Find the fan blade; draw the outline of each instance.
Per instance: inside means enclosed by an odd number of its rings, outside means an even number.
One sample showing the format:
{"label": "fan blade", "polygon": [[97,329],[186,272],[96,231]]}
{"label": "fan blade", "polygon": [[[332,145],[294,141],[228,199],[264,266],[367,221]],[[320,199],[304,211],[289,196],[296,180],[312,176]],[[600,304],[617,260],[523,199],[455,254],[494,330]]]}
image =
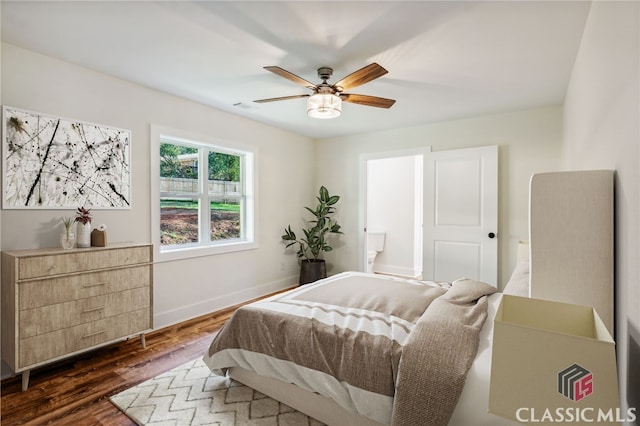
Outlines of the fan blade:
{"label": "fan blade", "polygon": [[274,98],[270,98],[258,100],[254,100],[254,102],[259,103],[264,103],[278,101],[294,99],[299,98],[308,97],[311,95],[305,94],[301,95],[296,95],[281,97]]}
{"label": "fan blade", "polygon": [[353,94],[340,94],[340,97],[343,101],[358,104],[375,107],[384,108],[389,108],[394,105],[396,101],[392,99],[378,97],[365,95]]}
{"label": "fan blade", "polygon": [[295,83],[303,86],[313,90],[316,88],[316,85],[296,75],[277,66],[265,66],[263,68],[274,73]]}
{"label": "fan blade", "polygon": [[388,73],[388,71],[377,63],[373,63],[360,69],[345,77],[333,85],[336,89],[340,87],[339,91],[349,90],[350,89],[364,84],[380,77]]}

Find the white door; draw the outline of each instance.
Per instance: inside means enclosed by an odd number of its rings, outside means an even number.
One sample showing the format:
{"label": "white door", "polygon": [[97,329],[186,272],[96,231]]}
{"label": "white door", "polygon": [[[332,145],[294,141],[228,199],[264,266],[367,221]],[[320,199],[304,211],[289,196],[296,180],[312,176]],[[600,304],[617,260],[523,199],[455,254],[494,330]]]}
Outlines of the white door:
{"label": "white door", "polygon": [[425,157],[424,259],[423,264],[424,269],[423,278],[428,280],[449,282],[464,277],[481,281],[497,286],[498,164],[498,146],[476,148],[433,152]]}

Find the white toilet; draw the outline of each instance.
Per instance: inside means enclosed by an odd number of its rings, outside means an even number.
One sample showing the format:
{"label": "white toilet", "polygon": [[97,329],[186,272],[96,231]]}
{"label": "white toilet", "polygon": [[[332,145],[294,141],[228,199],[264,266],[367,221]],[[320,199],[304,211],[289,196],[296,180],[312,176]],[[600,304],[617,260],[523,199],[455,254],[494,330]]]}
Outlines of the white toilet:
{"label": "white toilet", "polygon": [[386,232],[367,232],[367,251],[368,249],[367,258],[368,263],[367,268],[367,272],[373,273],[373,265],[376,257],[379,252],[383,251]]}

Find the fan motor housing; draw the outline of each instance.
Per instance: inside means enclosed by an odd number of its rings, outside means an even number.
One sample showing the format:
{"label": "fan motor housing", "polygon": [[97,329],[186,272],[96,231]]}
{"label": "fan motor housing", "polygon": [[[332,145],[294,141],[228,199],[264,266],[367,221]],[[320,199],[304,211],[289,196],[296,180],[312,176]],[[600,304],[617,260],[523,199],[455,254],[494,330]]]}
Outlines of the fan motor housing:
{"label": "fan motor housing", "polygon": [[329,67],[321,67],[317,70],[319,78],[325,81],[329,79],[332,75],[333,73],[333,69]]}

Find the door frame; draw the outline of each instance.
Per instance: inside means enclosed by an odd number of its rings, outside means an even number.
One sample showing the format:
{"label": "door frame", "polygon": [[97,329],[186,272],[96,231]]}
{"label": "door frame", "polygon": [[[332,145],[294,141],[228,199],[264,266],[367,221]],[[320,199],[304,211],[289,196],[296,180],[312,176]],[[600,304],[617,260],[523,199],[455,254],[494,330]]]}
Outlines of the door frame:
{"label": "door frame", "polygon": [[[367,164],[369,160],[373,160],[388,159],[400,157],[419,156],[423,156],[423,168],[427,155],[433,152],[430,145],[422,147],[380,152],[366,153],[359,155],[359,189],[358,238],[359,256],[358,261],[360,272],[367,272],[367,241],[366,237],[367,215]],[[425,182],[423,172],[423,187]]]}

